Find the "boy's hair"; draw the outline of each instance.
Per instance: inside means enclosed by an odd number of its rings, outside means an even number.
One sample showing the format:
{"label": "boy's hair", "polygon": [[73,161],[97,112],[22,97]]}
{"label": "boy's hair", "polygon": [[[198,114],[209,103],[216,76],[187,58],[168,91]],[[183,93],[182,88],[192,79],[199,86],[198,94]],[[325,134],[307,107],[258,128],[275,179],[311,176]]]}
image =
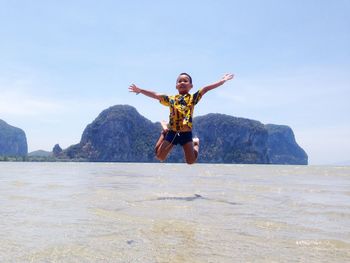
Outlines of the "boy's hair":
{"label": "boy's hair", "polygon": [[186,75],[189,79],[191,84],[192,84],[192,80],[191,76],[187,73],[183,72],[184,73],[180,73],[179,76],[182,75]]}

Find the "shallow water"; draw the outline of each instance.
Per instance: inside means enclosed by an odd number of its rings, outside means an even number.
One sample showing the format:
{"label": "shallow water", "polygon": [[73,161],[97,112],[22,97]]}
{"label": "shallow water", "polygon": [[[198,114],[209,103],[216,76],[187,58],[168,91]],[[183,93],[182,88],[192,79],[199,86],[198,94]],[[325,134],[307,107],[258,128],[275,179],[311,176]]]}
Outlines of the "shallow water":
{"label": "shallow water", "polygon": [[0,262],[192,262],[350,262],[350,167],[302,166],[222,165],[136,164],[86,163],[0,163]]}

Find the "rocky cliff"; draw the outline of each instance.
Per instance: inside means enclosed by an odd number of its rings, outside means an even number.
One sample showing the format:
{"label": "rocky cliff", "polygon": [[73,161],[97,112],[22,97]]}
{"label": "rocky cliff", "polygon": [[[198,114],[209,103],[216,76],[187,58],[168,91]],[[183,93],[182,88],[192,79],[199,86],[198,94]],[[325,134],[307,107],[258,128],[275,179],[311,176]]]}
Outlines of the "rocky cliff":
{"label": "rocky cliff", "polygon": [[276,164],[308,164],[308,157],[305,151],[296,143],[293,131],[290,127],[283,125],[266,124],[265,126],[268,133],[267,148],[267,152],[271,163]]}
{"label": "rocky cliff", "polygon": [[[215,163],[238,163],[261,164],[279,163],[290,164],[307,164],[307,155],[296,143],[291,129],[285,126],[275,125],[265,125],[257,121],[220,114],[209,114],[194,118],[194,135],[200,137],[200,154],[198,162]],[[161,127],[159,123],[153,123],[139,114],[134,107],[126,105],[117,105],[104,110],[92,123],[87,126],[83,133],[80,143],[72,146],[63,151],[64,157],[94,161],[129,162],[156,162],[154,151],[154,146],[159,136]],[[168,158],[168,162],[183,162],[183,153],[181,147],[176,147]]]}
{"label": "rocky cliff", "polygon": [[80,143],[72,146],[65,151],[68,157],[73,158],[85,158],[91,161],[116,162],[148,162],[155,161],[153,148],[160,131],[160,124],[155,124],[142,116],[133,107],[126,105],[117,105],[104,110],[92,123],[87,126],[83,133]]}
{"label": "rocky cliff", "polygon": [[199,162],[220,163],[237,163],[262,164],[269,163],[269,160],[267,152],[267,140],[268,134],[263,124],[257,121],[220,114],[209,114],[204,116],[196,117],[194,121],[194,134],[198,136],[201,141],[201,145]]}
{"label": "rocky cliff", "polygon": [[23,130],[20,129],[12,126],[8,124],[4,121],[0,119],[0,156],[26,156],[28,151],[27,147],[27,143],[26,136]]}

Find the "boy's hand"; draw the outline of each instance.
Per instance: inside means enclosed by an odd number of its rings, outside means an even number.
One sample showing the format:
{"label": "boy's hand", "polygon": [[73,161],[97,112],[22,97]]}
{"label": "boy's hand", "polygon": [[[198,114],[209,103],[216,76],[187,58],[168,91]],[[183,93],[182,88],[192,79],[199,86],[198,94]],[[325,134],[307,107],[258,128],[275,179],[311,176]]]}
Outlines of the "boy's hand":
{"label": "boy's hand", "polygon": [[226,74],[218,81],[212,84],[206,86],[202,88],[202,96],[207,92],[216,88],[222,85],[227,81],[233,79],[234,75],[232,74],[226,73],[228,74]]}
{"label": "boy's hand", "polygon": [[227,74],[229,73],[225,74],[222,78],[223,82],[224,80],[225,82],[234,78],[234,74]]}
{"label": "boy's hand", "polygon": [[129,92],[133,92],[136,93],[137,96],[141,91],[141,89],[134,84],[133,84],[129,86]]}

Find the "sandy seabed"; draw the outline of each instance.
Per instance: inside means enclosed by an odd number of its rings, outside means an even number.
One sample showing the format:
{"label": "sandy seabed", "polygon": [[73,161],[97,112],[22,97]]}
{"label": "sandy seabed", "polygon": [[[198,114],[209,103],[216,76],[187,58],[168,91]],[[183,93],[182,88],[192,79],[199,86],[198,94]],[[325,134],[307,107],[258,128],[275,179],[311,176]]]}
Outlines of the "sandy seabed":
{"label": "sandy seabed", "polygon": [[205,262],[350,262],[350,167],[249,165],[221,165],[199,164],[190,166],[179,164],[100,163],[0,163],[0,262]]}

